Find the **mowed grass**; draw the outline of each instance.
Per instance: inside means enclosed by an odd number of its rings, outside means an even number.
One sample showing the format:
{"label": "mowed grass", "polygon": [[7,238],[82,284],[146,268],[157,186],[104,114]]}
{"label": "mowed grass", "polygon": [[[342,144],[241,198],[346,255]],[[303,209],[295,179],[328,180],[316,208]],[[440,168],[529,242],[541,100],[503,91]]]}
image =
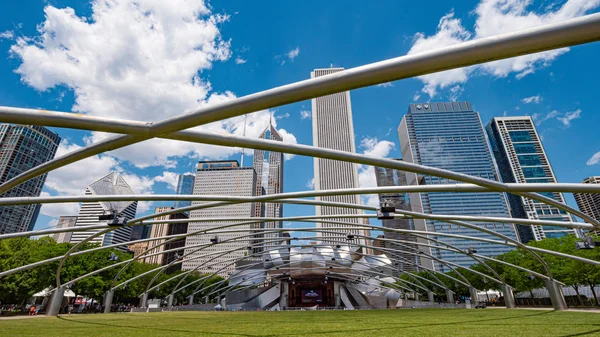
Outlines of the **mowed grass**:
{"label": "mowed grass", "polygon": [[112,336],[142,337],[159,336],[313,336],[450,336],[600,336],[600,314],[592,313],[493,309],[478,310],[452,309],[403,309],[398,310],[340,311],[264,312],[182,312],[73,315],[56,318],[42,318],[11,320],[0,320],[0,336]]}

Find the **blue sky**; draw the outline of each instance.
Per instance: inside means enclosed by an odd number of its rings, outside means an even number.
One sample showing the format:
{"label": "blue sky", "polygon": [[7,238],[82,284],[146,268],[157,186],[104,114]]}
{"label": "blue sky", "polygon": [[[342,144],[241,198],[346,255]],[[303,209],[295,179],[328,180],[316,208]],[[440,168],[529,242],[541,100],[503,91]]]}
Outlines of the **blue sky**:
{"label": "blue sky", "polygon": [[[225,100],[308,78],[312,69],[332,66],[349,68],[389,58],[433,49],[472,39],[566,19],[599,11],[600,0],[538,1],[515,0],[447,1],[306,1],[226,2],[178,1],[137,1],[137,7],[127,0],[95,1],[24,0],[17,2],[2,2],[0,9],[0,105],[78,112],[99,116],[154,121],[218,101]],[[361,152],[379,156],[401,157],[396,129],[410,102],[470,100],[485,124],[494,116],[533,115],[559,182],[580,182],[587,176],[600,174],[600,146],[597,90],[599,43],[582,46],[376,86],[351,92],[357,148]],[[111,170],[119,170],[140,193],[173,193],[176,174],[193,171],[195,162],[200,159],[239,158],[239,150],[157,141],[153,141],[71,165],[49,175],[43,192],[53,195],[82,193],[87,185]],[[257,113],[248,117],[248,136],[256,136],[266,125],[271,112],[288,143],[312,144],[309,100]],[[285,191],[305,190],[313,176],[312,158],[296,156],[285,161]],[[107,135],[56,128],[63,139],[60,154],[102,139]],[[57,216],[77,213],[77,204],[43,206],[36,228],[46,228]],[[242,134],[243,118],[205,126],[207,130]],[[314,214],[311,207],[285,205],[284,215]],[[375,180],[369,168],[360,167],[362,186],[372,186]],[[164,203],[141,204],[140,214]]]}

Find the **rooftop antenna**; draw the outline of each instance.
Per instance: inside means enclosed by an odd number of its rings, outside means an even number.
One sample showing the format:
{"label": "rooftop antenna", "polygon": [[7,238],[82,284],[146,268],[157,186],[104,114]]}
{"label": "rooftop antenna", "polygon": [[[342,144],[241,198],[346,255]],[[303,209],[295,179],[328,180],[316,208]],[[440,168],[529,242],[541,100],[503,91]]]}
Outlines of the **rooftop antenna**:
{"label": "rooftop antenna", "polygon": [[[246,134],[246,127],[247,115],[248,114],[244,115],[244,124],[243,135],[245,138]],[[245,148],[242,148],[241,157],[241,167],[245,166],[244,165],[244,154]]]}

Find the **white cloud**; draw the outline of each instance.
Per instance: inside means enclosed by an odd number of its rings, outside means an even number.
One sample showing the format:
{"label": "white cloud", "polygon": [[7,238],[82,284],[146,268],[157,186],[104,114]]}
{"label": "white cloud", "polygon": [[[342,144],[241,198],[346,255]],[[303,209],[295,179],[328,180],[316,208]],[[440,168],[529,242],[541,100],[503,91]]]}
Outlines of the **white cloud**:
{"label": "white cloud", "polygon": [[291,50],[284,54],[279,54],[274,56],[275,60],[279,61],[280,65],[284,65],[286,62],[288,60],[293,62],[296,57],[300,54],[300,50],[299,47],[295,47],[297,48]]}
{"label": "white cloud", "polygon": [[[39,25],[40,35],[32,38],[19,38],[11,50],[12,55],[23,61],[17,70],[23,82],[40,91],[63,85],[73,90],[75,97],[73,110],[97,116],[146,121],[156,121],[233,99],[236,95],[228,91],[220,93],[211,92],[211,84],[200,76],[216,62],[227,60],[231,54],[229,42],[221,37],[219,25],[229,17],[212,13],[202,0],[151,1],[115,0],[110,2],[95,0],[92,4],[91,18],[78,17],[71,8],[59,9],[49,5],[45,9],[45,21]],[[155,165],[173,169],[180,157],[222,159],[237,153],[242,149],[179,142],[162,139],[153,139],[108,153],[113,158],[130,162],[140,169]],[[244,116],[200,126],[198,130],[242,135],[244,127]],[[265,110],[248,115],[247,136],[256,138],[268,123],[271,112]],[[110,136],[105,133],[94,132],[86,140],[87,144],[95,143]],[[295,142],[295,137],[289,133],[287,142]]]}
{"label": "white cloud", "polygon": [[[395,147],[395,143],[385,140],[380,141],[376,138],[366,137],[361,142],[360,147],[365,155],[376,157],[387,157],[392,149]],[[376,187],[377,185],[374,167],[365,165],[358,165],[358,171],[360,187]],[[364,205],[375,206],[379,205],[378,197],[375,193],[371,195],[364,195],[360,197]]]}
{"label": "white cloud", "polygon": [[315,184],[315,180],[316,179],[312,178],[306,183],[306,187],[310,190],[314,190]]}
{"label": "white cloud", "polygon": [[384,82],[386,83],[381,83],[376,86],[386,88],[393,87],[394,87],[394,86],[392,82]]}
{"label": "white cloud", "polygon": [[178,174],[174,172],[164,171],[162,175],[155,178],[155,181],[159,182],[163,182],[166,183],[171,190],[176,191],[177,187],[179,174]]}
{"label": "white cloud", "polygon": [[[560,21],[580,16],[600,5],[600,0],[568,0],[561,6],[548,7],[544,8],[542,13],[528,9],[533,2],[530,0],[481,0],[474,11],[476,18],[475,26],[472,32],[464,28],[460,20],[454,17],[454,12],[449,13],[440,19],[436,34],[427,37],[424,33],[416,33],[413,45],[407,54],[413,54],[449,46],[466,41],[529,28]],[[424,84],[422,91],[432,97],[436,95],[438,90],[464,83],[474,74],[486,74],[496,77],[505,77],[512,73],[519,79],[534,72],[538,69],[547,66],[560,55],[567,52],[568,48],[555,50],[512,58],[459,69],[451,70],[419,77]]]}
{"label": "white cloud", "polygon": [[457,100],[463,92],[464,90],[463,86],[457,85],[449,89],[450,93],[449,94],[449,100],[453,102],[457,101]]}
{"label": "white cloud", "polygon": [[540,125],[546,121],[551,119],[555,119],[562,123],[565,127],[569,127],[572,120],[579,119],[581,116],[582,109],[576,109],[578,110],[567,112],[562,114],[556,110],[551,111],[547,114],[537,113],[532,114],[532,118],[537,125]]}
{"label": "white cloud", "polygon": [[287,53],[287,57],[292,61],[300,54],[300,50],[299,47],[295,47],[297,48],[291,50]]}
{"label": "white cloud", "polygon": [[[43,204],[40,210],[40,213],[47,216],[55,218],[61,216],[78,215],[79,209],[80,208],[79,203],[52,203],[50,204]],[[42,191],[40,195],[42,197],[46,197],[50,196],[50,193]]]}
{"label": "white cloud", "polygon": [[541,125],[544,122],[550,119],[557,118],[555,117],[559,116],[559,112],[555,110],[553,110],[547,114],[535,113],[532,115],[532,119],[536,122],[537,125]]}
{"label": "white cloud", "polygon": [[235,60],[235,63],[239,65],[242,64],[244,64],[248,61],[239,56],[237,56]]}
{"label": "white cloud", "polygon": [[15,36],[14,35],[13,31],[7,30],[3,32],[0,32],[0,39],[11,39]]}
{"label": "white cloud", "polygon": [[202,0],[149,1],[119,0],[108,1],[94,0],[92,4],[92,12],[89,18],[78,17],[72,8],[59,9],[50,5],[45,7],[45,21],[39,25],[39,36],[32,38],[18,38],[16,44],[11,47],[11,54],[22,61],[16,72],[21,75],[22,81],[36,89],[42,91],[61,85],[71,88],[75,95],[75,111],[106,117],[156,121],[202,106],[211,88],[210,83],[201,79],[198,73],[211,68],[214,61],[224,61],[230,57],[230,43],[221,38],[218,25],[227,20],[227,16],[212,14]]}
{"label": "white cloud", "polygon": [[592,156],[586,163],[587,167],[588,166],[594,165],[600,163],[600,150],[593,155]]}
{"label": "white cloud", "polygon": [[[416,54],[453,45],[470,39],[471,33],[462,26],[460,19],[454,18],[454,12],[450,13],[441,18],[438,25],[437,33],[433,36],[427,37],[422,33],[415,34],[415,40],[407,55]],[[436,95],[438,87],[443,89],[451,85],[466,82],[469,74],[472,68],[460,68],[418,77],[425,85],[422,91],[432,97]]]}
{"label": "white cloud", "polygon": [[301,110],[303,111],[300,111],[301,118],[302,120],[306,119],[310,119],[312,118],[312,114],[311,111],[305,110]]}
{"label": "white cloud", "polygon": [[[293,134],[288,132],[284,129],[278,129],[279,133],[282,137],[283,138],[283,142],[289,144],[296,144],[298,143],[296,138]],[[295,155],[293,154],[284,153],[284,160],[289,160],[295,157]]]}
{"label": "white cloud", "polygon": [[524,98],[521,101],[525,104],[531,104],[529,103],[539,104],[542,99],[540,95],[535,95],[537,96],[532,96]]}
{"label": "white cloud", "polygon": [[[118,164],[117,160],[110,156],[105,155],[101,156],[94,156],[60,168],[49,173],[46,180],[45,186],[56,193],[66,195],[83,195],[87,186],[116,168]],[[73,143],[70,143],[67,139],[63,139],[60,144],[57,150],[56,157],[60,156],[79,149],[83,147]]]}
{"label": "white cloud", "polygon": [[581,109],[577,109],[577,110],[569,112],[566,112],[563,117],[557,117],[557,121],[558,119],[564,126],[569,127],[572,120],[581,118]]}

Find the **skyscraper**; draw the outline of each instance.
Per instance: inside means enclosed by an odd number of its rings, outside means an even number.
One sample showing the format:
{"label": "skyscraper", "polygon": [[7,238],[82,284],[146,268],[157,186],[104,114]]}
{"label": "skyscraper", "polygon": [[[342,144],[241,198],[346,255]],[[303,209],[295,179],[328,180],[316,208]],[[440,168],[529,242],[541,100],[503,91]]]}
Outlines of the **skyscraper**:
{"label": "skyscraper", "polygon": [[[312,99],[312,114],[313,146],[332,149],[355,153],[356,152],[350,93],[346,91]],[[353,188],[359,188],[357,165],[352,163],[314,157],[314,190],[323,190]],[[316,215],[361,214],[364,212],[355,209],[324,206],[316,206]],[[318,201],[325,201],[357,204],[361,204],[359,195],[339,195],[333,196],[314,197]],[[371,231],[360,228],[317,222],[317,228],[346,227],[345,232],[368,236]],[[324,69],[315,69],[311,74],[311,79],[345,70],[341,68],[326,68]],[[352,222],[358,224],[363,224],[363,219],[338,219],[345,222]],[[345,238],[345,234],[328,234],[317,233],[317,235],[338,236]],[[361,240],[363,244],[367,244],[366,240]]]}
{"label": "skyscraper", "polygon": [[[447,102],[445,103],[420,103],[410,104],[407,112],[402,119],[398,129],[403,158],[404,161],[445,169],[465,174],[497,181],[498,176],[478,113],[473,110],[470,102]],[[504,193],[410,193],[410,202],[412,211],[436,214],[510,217]],[[429,220],[415,219],[415,230],[473,236],[497,240],[497,237],[450,223]],[[474,241],[469,241],[441,236],[432,237],[463,250],[470,247],[476,249],[480,255],[493,256],[510,251],[510,247]],[[406,172],[407,184],[412,185],[450,184],[457,182],[442,178]],[[431,249],[431,253],[436,257],[465,266],[473,264],[474,260],[465,255],[438,249]],[[514,226],[509,223],[473,223],[483,228],[487,228],[516,240],[517,236]],[[447,271],[449,269],[439,263],[432,263],[437,270]],[[422,258],[421,264],[431,264],[431,260]]]}
{"label": "skyscraper", "polygon": [[[186,174],[188,173],[179,175],[178,180],[177,188],[176,190],[176,194],[181,195],[192,195],[194,187],[195,177],[193,174]],[[191,201],[185,200],[179,200],[175,202],[175,208],[179,208],[189,206],[191,205]]]}
{"label": "skyscraper", "polygon": [[[255,149],[253,157],[253,166],[256,173],[256,188],[255,195],[271,194],[275,194],[283,192],[283,154],[279,152],[274,152]],[[259,217],[263,216],[268,217],[281,217],[283,214],[283,204],[269,203],[255,203],[255,216]],[[281,142],[283,139],[271,122],[259,136],[260,139],[268,139]],[[281,220],[273,222],[267,222],[263,224],[255,224],[252,228],[264,228],[269,229],[282,228]],[[279,234],[269,234],[265,237],[275,237]],[[254,251],[260,251],[260,247],[256,247]],[[267,245],[273,245],[276,243],[267,243]],[[258,238],[264,236],[257,234]]]}
{"label": "skyscraper", "polygon": [[[75,226],[82,226],[97,225],[104,222],[99,220],[99,216],[104,214],[109,211],[116,213],[118,217],[123,217],[127,220],[131,220],[135,217],[137,208],[137,201],[104,201],[100,202],[82,202]],[[135,193],[119,173],[111,172],[88,186],[84,195],[131,195]],[[125,226],[92,239],[89,243],[98,243],[104,246],[130,241],[132,227]],[[78,243],[97,233],[99,230],[95,230],[72,232],[70,243]],[[127,246],[120,246],[119,249],[127,251]]]}
{"label": "skyscraper", "polygon": [[[231,228],[237,231],[226,234],[196,235],[186,237],[185,253],[190,260],[183,263],[182,270],[189,270],[196,269],[202,273],[215,272],[219,270],[218,274],[226,278],[235,267],[234,260],[246,256],[250,253],[246,248],[251,240],[249,237],[242,239],[230,241],[207,247],[200,251],[193,252],[198,248],[188,248],[193,245],[210,244],[216,235],[221,243],[239,236],[251,234],[252,225],[248,224]],[[253,167],[240,167],[237,160],[226,160],[224,161],[202,161],[198,163],[195,181],[194,194],[250,196],[254,196],[256,192],[256,174]],[[255,215],[255,208],[253,203],[240,203],[225,206],[200,209],[191,211],[188,229],[189,233],[236,223],[236,221],[202,222],[194,222],[194,219],[217,217],[251,217]],[[226,253],[222,256],[213,255],[205,257],[200,257],[207,254],[224,252],[231,250],[236,251]],[[206,201],[193,201],[193,205],[202,204]]]}
{"label": "skyscraper", "polygon": [[[65,228],[70,228],[75,226],[77,220],[77,216],[60,216],[57,223],[55,227],[64,229]],[[57,233],[53,235],[53,237],[57,243],[61,243],[70,242],[72,232],[65,232],[61,233]]]}
{"label": "skyscraper", "polygon": [[[532,120],[528,115],[519,117],[495,117],[487,124],[486,129],[503,183],[557,183],[556,179],[542,143]],[[511,194],[507,194],[513,218],[518,218],[560,221],[572,221],[571,216],[555,207],[530,199]],[[518,230],[521,241],[525,243],[534,240],[538,241],[547,238],[559,237],[569,234],[576,234],[576,230],[555,226],[533,226],[517,225]],[[563,203],[565,202],[562,193],[540,192],[540,194]]]}
{"label": "skyscraper", "polygon": [[[387,252],[385,254],[398,261],[393,261],[395,268],[401,271],[417,271],[416,265],[417,259],[414,253],[418,250],[417,245],[410,242],[416,242],[416,238],[409,234],[385,231],[385,228],[410,230],[414,230],[414,224],[412,219],[400,218],[393,219],[385,219],[381,221],[384,228],[384,239],[402,240],[406,242],[397,244],[392,242],[386,241],[383,242],[386,248],[410,252],[408,253],[398,253],[394,254]],[[375,170],[377,185],[378,187],[391,186],[405,186],[407,185],[405,172],[388,168],[376,167]],[[379,195],[379,202],[386,202],[389,206],[393,206],[397,210],[405,210],[410,211],[409,196],[405,193],[383,193]]]}
{"label": "skyscraper", "polygon": [[[0,185],[22,173],[54,158],[61,139],[57,134],[41,126],[34,126],[4,124],[0,126]],[[0,207],[0,234],[28,231],[32,230],[37,220],[41,205],[33,204],[29,205],[17,205]],[[11,189],[0,196],[4,198],[11,197],[39,197],[46,179],[47,173],[29,180]]]}
{"label": "skyscraper", "polygon": [[[600,221],[600,194],[596,193],[574,193],[574,196],[580,211],[595,219]],[[584,184],[600,184],[600,176],[593,176],[585,179],[583,181]],[[600,231],[594,231],[599,235],[600,235]]]}
{"label": "skyscraper", "polygon": [[[144,262],[153,264],[166,265],[172,262],[176,259],[176,255],[183,256],[185,244],[185,238],[182,238],[158,247],[148,253],[150,254],[157,253],[172,249],[181,248],[181,250],[158,255],[151,256],[143,259]],[[188,222],[175,222],[171,223],[165,223],[153,224],[150,233],[149,238],[157,238],[161,237],[187,233],[188,226]],[[183,212],[179,213],[164,215],[154,218],[155,221],[162,221],[184,219],[188,219],[188,215]],[[155,207],[155,213],[160,213],[172,210],[174,207]],[[147,245],[152,246],[163,242],[167,239],[157,239],[159,240],[149,241]],[[181,269],[181,264],[177,264],[170,268],[169,272]]]}

